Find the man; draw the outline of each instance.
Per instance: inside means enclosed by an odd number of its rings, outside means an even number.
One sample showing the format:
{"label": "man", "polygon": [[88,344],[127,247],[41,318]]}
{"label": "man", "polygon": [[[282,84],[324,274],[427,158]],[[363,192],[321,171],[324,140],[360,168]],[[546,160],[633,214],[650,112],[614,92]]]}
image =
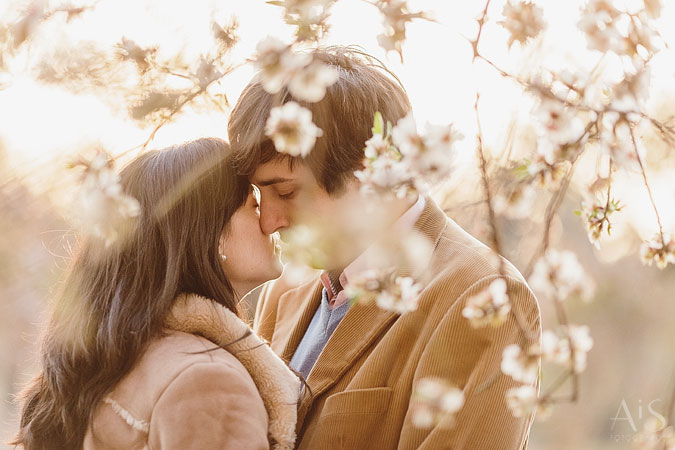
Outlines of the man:
{"label": "man", "polygon": [[[533,413],[514,418],[505,401],[506,390],[520,385],[499,370],[504,347],[511,344],[530,345],[540,340],[540,314],[537,301],[516,269],[504,260],[502,270],[489,249],[455,224],[429,197],[395,199],[362,195],[354,171],[362,168],[365,142],[372,136],[373,117],[378,110],[386,121],[395,123],[412,109],[404,89],[380,66],[347,48],[332,48],[314,51],[313,58],[337,69],[337,81],[327,89],[325,97],[317,103],[301,103],[311,111],[314,123],[324,131],[306,158],[281,155],[265,132],[265,122],[273,106],[296,100],[286,89],[270,96],[256,78],[245,88],[232,113],[228,131],[235,156],[242,170],[261,191],[260,222],[264,233],[282,232],[298,223],[323,223],[321,231],[332,245],[326,246],[326,258],[319,262],[324,270],[318,278],[293,288],[283,277],[264,288],[257,305],[254,328],[288,364],[304,376],[309,387],[299,406],[297,448],[304,449],[526,449]],[[371,264],[366,256],[372,243],[389,230],[404,233],[414,231],[423,236],[431,251],[411,268],[404,268],[422,288],[416,310],[402,314],[382,309],[373,302],[348,302],[344,291]],[[441,379],[463,390],[464,404],[451,420],[422,427],[415,417],[413,393],[420,380]],[[486,290],[501,275],[506,281],[512,311],[500,326],[473,327],[461,312],[470,298]],[[374,221],[368,212],[373,205],[387,212]]]}

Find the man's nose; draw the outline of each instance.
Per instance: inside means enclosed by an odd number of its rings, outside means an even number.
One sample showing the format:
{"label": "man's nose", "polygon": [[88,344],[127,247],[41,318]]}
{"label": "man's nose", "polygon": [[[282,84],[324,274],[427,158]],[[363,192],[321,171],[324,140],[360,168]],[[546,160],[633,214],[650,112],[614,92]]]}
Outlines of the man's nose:
{"label": "man's nose", "polygon": [[288,213],[282,205],[275,204],[274,202],[266,201],[263,199],[260,203],[260,225],[263,232],[268,235],[289,227],[290,223],[288,217]]}

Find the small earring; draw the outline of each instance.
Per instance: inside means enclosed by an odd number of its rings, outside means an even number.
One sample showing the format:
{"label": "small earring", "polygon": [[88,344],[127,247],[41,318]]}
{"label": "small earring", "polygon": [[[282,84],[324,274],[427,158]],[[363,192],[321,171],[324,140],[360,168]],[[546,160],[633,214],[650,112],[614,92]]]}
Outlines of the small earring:
{"label": "small earring", "polygon": [[220,257],[222,261],[225,261],[227,258],[227,256],[223,254],[220,254]]}

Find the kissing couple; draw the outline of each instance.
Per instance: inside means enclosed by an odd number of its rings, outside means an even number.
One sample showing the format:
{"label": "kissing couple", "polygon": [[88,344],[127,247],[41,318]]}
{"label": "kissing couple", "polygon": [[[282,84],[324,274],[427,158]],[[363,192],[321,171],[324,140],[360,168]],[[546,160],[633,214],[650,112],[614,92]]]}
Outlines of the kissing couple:
{"label": "kissing couple", "polygon": [[[395,123],[412,112],[409,98],[400,83],[382,64],[345,46],[313,50],[312,58],[335,69],[336,79],[319,102],[303,103],[283,87],[278,94],[267,93],[258,75],[247,85],[232,112],[228,126],[229,142],[209,137],[139,155],[119,173],[123,193],[137,199],[141,209],[134,224],[109,245],[83,236],[54,304],[42,344],[40,371],[23,393],[20,429],[13,443],[28,450],[65,449],[106,450],[327,449],[526,449],[534,411],[513,414],[507,401],[507,391],[522,386],[500,370],[504,349],[513,343],[527,348],[542,337],[538,303],[518,270],[458,226],[428,195],[398,196],[383,192],[365,192],[355,172],[364,168],[364,144],[373,137],[373,120],[377,112],[385,122]],[[282,153],[265,128],[272,109],[297,102],[311,111],[313,121],[320,130],[312,151],[305,156]],[[467,303],[503,278],[510,307],[499,326],[477,326],[464,315]],[[372,275],[389,269],[391,286],[414,300],[415,308],[383,308],[379,301],[354,300],[357,291],[379,285]],[[282,265],[278,235],[285,243],[283,252],[309,252],[319,273],[302,282]],[[252,325],[247,324],[240,299],[262,284]],[[298,229],[315,238],[304,249],[297,247]]]}

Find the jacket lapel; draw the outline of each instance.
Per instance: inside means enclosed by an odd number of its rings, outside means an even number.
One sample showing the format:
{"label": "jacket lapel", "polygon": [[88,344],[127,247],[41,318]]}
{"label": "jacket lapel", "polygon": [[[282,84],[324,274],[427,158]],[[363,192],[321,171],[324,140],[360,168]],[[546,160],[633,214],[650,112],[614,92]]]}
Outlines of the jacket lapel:
{"label": "jacket lapel", "polygon": [[299,408],[298,426],[301,426],[303,420],[311,405],[312,398],[316,398],[333,386],[348,369],[354,365],[357,360],[389,327],[399,315],[393,312],[382,310],[373,303],[355,303],[348,311],[325,346],[308,377],[307,381],[312,393],[311,397],[307,395],[303,396]]}
{"label": "jacket lapel", "polygon": [[300,343],[320,303],[322,286],[320,280],[315,280],[288,291],[280,296],[278,306],[275,331],[270,343],[271,348],[285,361],[289,362]]}

